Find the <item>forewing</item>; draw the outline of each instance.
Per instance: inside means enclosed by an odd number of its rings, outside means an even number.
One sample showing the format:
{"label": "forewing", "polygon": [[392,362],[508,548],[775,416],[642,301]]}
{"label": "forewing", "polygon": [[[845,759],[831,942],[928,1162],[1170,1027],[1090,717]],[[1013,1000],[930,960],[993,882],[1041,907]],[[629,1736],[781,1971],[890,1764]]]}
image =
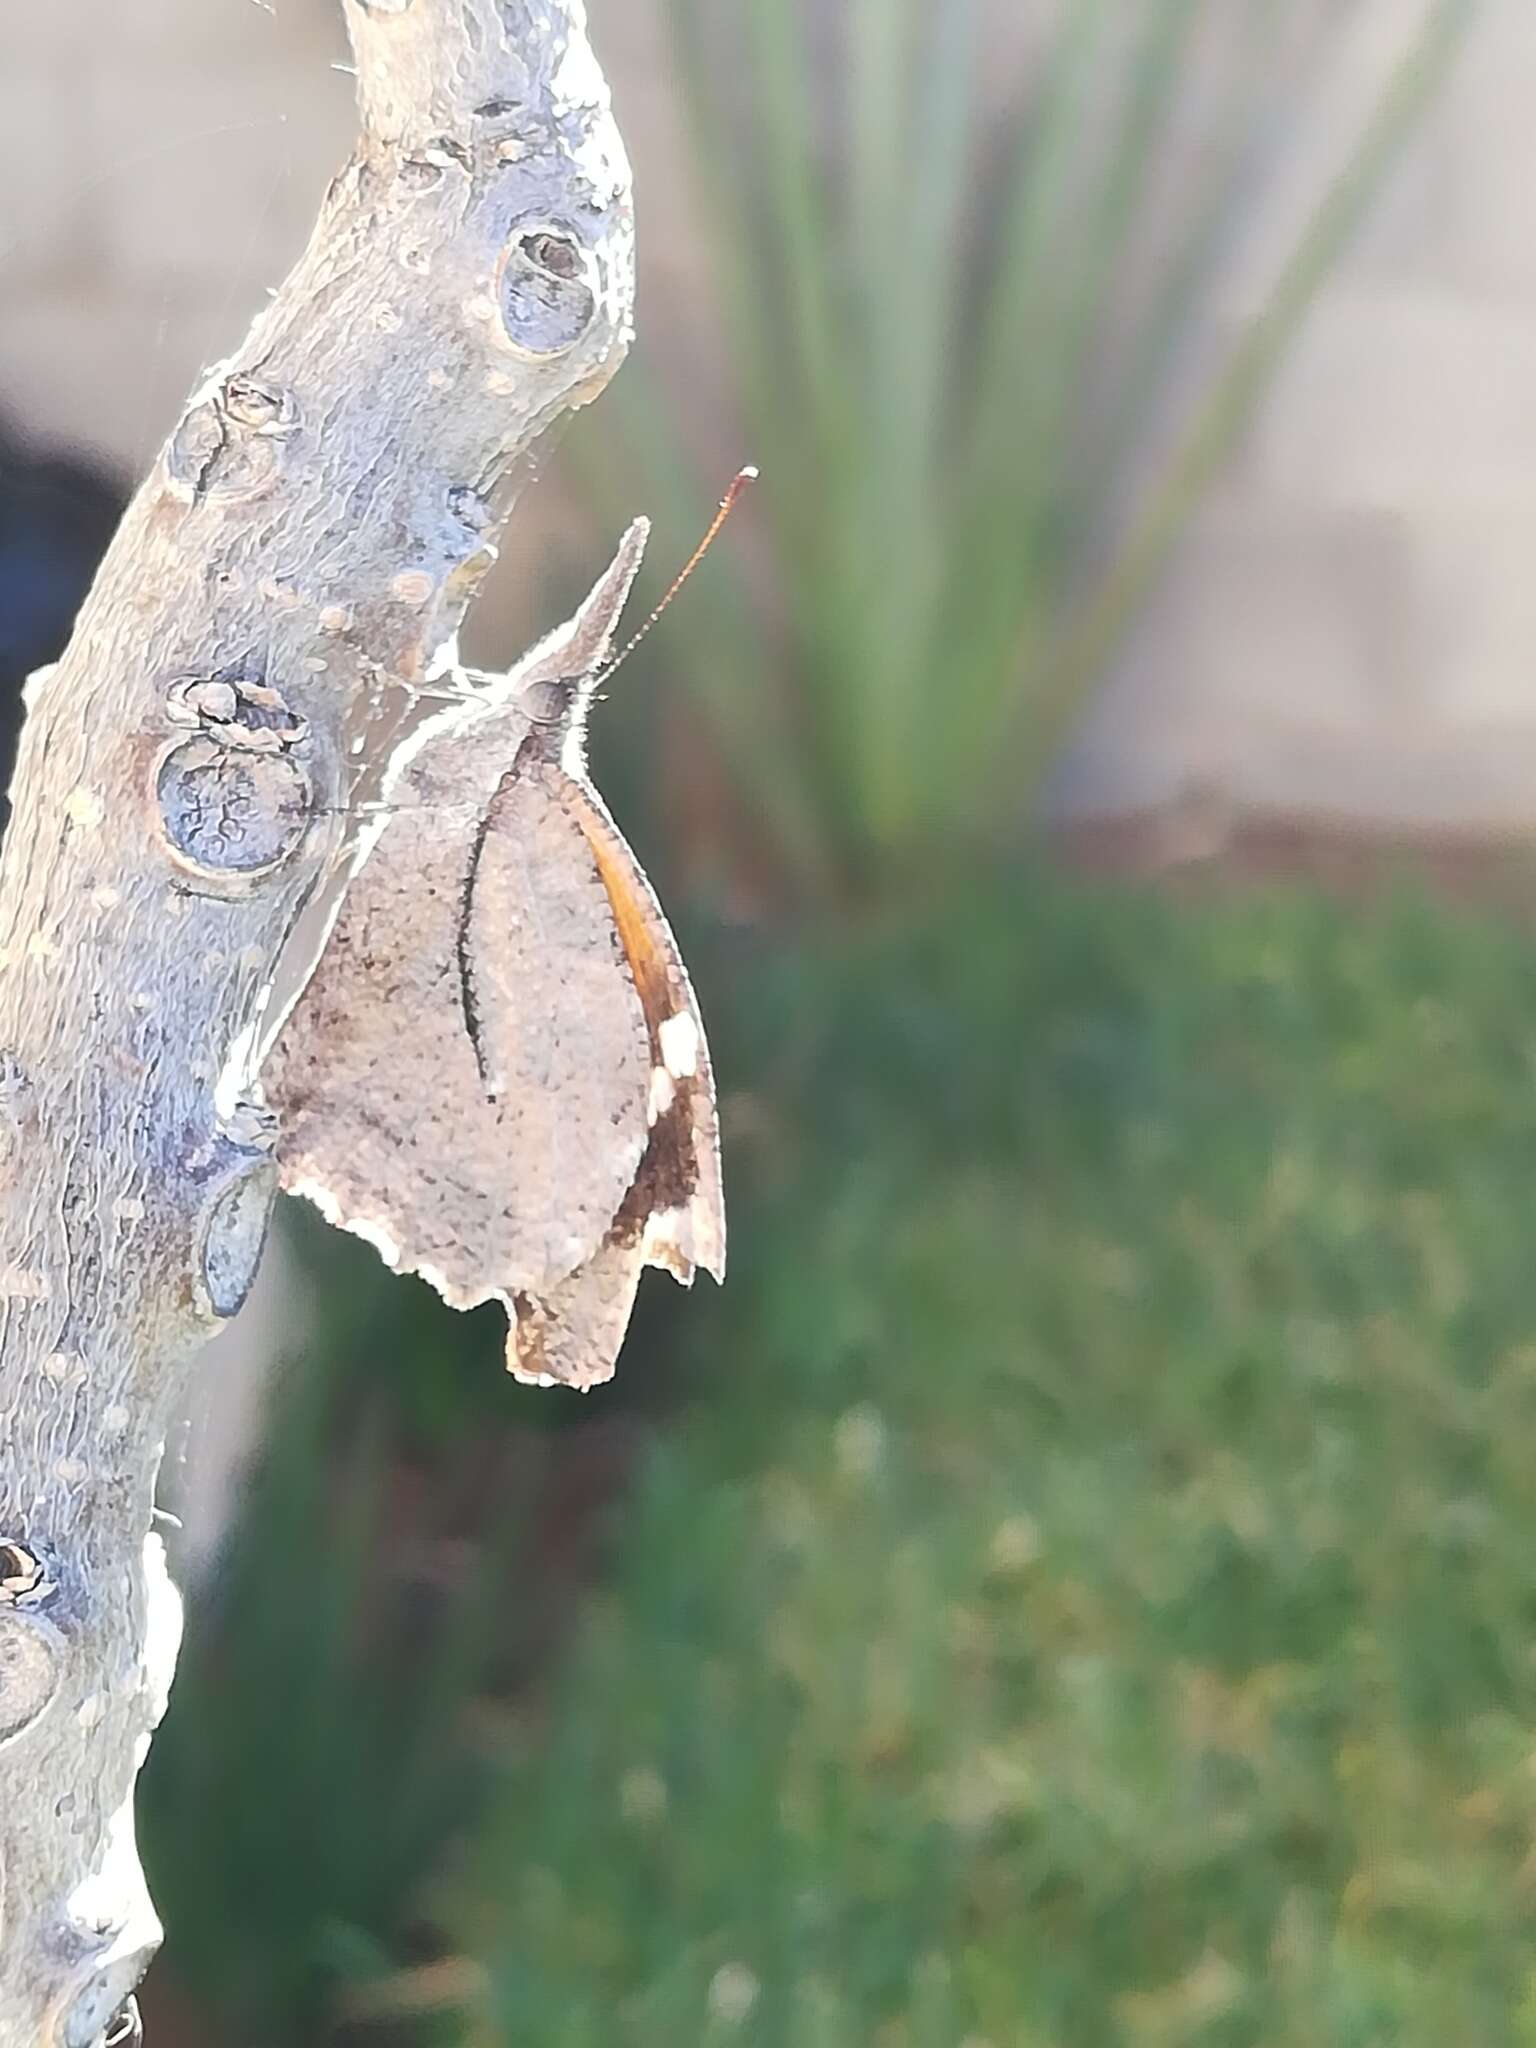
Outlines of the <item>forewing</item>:
{"label": "forewing", "polygon": [[505,780],[486,815],[472,865],[461,949],[466,1024],[485,1098],[496,1110],[505,1145],[502,1163],[510,1204],[524,1221],[521,1257],[502,1279],[508,1290],[542,1293],[588,1260],[606,1235],[633,1183],[648,1141],[649,1040],[643,1006],[619,939],[596,857],[560,795],[561,771],[531,755]]}
{"label": "forewing", "polygon": [[642,1251],[646,1263],[665,1267],[687,1285],[698,1266],[723,1281],[726,1262],[726,1231],[716,1089],[707,1040],[697,1001],[675,938],[647,876],[594,790],[583,781],[568,777],[559,786],[564,807],[578,823],[595,860],[610,905],[617,936],[645,1014],[651,1064],[648,1107],[652,1128],[637,1192],[644,1200]]}
{"label": "forewing", "polygon": [[[281,1116],[279,1156],[284,1186],[313,1200],[331,1221],[374,1243],[390,1266],[426,1277],[454,1307],[554,1288],[604,1244],[645,1150],[649,1049],[640,1002],[614,932],[607,896],[585,836],[544,784],[539,768],[514,767],[483,811],[455,804],[437,774],[446,756],[440,749],[402,793],[402,806],[349,891],[319,965],[262,1071],[268,1100]],[[595,1065],[581,1072],[584,1047]]]}
{"label": "forewing", "polygon": [[369,1240],[396,1269],[426,1273],[454,1306],[469,1307],[494,1290],[497,1274],[484,1261],[498,1199],[487,1174],[499,1151],[496,1112],[486,1101],[464,1026],[457,938],[478,817],[404,803],[348,891],[319,962],[263,1067],[263,1089],[280,1118],[279,1159],[283,1186],[312,1200],[332,1222]]}

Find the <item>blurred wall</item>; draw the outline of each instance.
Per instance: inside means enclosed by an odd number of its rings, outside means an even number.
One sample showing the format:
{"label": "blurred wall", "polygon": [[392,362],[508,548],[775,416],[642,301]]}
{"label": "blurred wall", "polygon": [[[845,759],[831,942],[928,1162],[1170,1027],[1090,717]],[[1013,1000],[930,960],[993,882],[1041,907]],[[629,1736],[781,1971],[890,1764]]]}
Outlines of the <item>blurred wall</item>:
{"label": "blurred wall", "polygon": [[0,229],[0,400],[28,426],[92,443],[136,473],[154,453],[201,365],[227,352],[307,236],[326,180],[342,159],[352,126],[350,81],[328,66],[346,54],[335,0],[285,0],[276,20],[251,0],[83,0],[83,4],[7,10],[5,64],[0,70],[0,169],[8,199]]}
{"label": "blurred wall", "polygon": [[[1536,188],[1536,12],[1529,0],[1486,0],[1455,68],[1376,201],[1364,231],[1328,281],[1296,345],[1107,686],[1061,778],[1060,800],[1075,812],[1121,811],[1215,796],[1217,817],[1238,805],[1438,826],[1528,829],[1536,818],[1536,581],[1528,569],[1536,528],[1536,250],[1528,197]],[[1427,8],[1417,0],[1373,0],[1357,9],[1336,60],[1298,112],[1269,189],[1220,283],[1198,354],[1205,367],[1259,307],[1300,227],[1344,161]]]}
{"label": "blurred wall", "polygon": [[[135,479],[153,458],[203,369],[236,347],[265,293],[279,283],[306,240],[326,184],[355,139],[353,92],[340,0],[73,0],[69,6],[32,6],[7,15],[0,79],[0,187],[11,196],[0,221],[0,409],[31,435],[87,445]],[[687,182],[653,0],[593,0],[593,24],[619,94],[646,210],[645,300],[680,317],[698,293],[699,254],[687,224]],[[512,540],[514,554],[477,611],[471,654],[512,656],[510,636],[548,625],[521,587],[569,518],[557,472],[529,502]]]}
{"label": "blurred wall", "polygon": [[[1121,661],[1060,779],[1061,803],[1080,812],[1160,804],[1196,785],[1246,802],[1448,822],[1523,823],[1532,810],[1536,588],[1524,565],[1536,511],[1536,254],[1521,195],[1536,187],[1536,11],[1527,0],[1487,0],[1468,53],[1310,320],[1301,342]],[[135,473],[149,461],[201,367],[234,347],[263,291],[280,280],[352,135],[351,91],[336,0],[81,0],[8,16],[0,99],[0,400],[29,430],[95,444]],[[1274,175],[1219,285],[1193,371],[1220,359],[1408,43],[1428,0],[1342,0],[1340,53],[1280,122]],[[703,318],[707,296],[654,0],[593,0],[592,13],[637,162],[645,233],[642,315],[650,324]],[[557,470],[515,535],[515,554],[478,625],[477,644],[502,653],[527,613],[519,591],[562,513]],[[998,19],[1024,42],[1039,12],[1002,1]],[[1317,12],[1312,0],[1289,0],[1298,20]]]}

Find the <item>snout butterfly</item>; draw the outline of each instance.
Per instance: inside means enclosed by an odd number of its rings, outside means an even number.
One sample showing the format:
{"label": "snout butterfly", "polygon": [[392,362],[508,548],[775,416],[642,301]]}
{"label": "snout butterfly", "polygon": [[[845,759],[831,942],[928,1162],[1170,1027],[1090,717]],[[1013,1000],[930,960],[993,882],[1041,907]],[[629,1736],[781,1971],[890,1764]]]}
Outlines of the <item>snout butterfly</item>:
{"label": "snout butterfly", "polygon": [[725,1228],[715,1088],[704,1027],[679,949],[650,883],[591,782],[586,765],[586,720],[596,692],[659,617],[714,538],[751,472],[742,472],[690,564],[620,656],[609,654],[650,530],[637,521],[583,607],[506,676],[484,678],[422,727],[392,774],[384,832],[349,888],[318,965],[262,1070],[266,1095],[280,1116],[282,1184],[312,1200],[333,1223],[372,1242],[392,1268],[422,1276],[455,1308],[499,1300],[509,1313],[508,1366],[522,1380],[586,1388],[611,1377],[644,1266],[662,1266],[689,1285],[698,1267],[724,1278]]}

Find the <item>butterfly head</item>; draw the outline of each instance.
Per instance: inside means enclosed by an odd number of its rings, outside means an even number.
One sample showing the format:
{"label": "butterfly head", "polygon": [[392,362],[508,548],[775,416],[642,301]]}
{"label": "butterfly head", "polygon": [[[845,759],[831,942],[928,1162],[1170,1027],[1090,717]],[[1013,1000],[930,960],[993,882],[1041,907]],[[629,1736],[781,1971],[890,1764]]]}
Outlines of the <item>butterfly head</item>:
{"label": "butterfly head", "polygon": [[593,697],[594,673],[559,676],[546,674],[530,677],[519,692],[518,702],[529,727],[525,751],[578,777],[585,775],[588,711]]}
{"label": "butterfly head", "polygon": [[739,471],[698,548],[636,632],[615,653],[614,644],[625,604],[640,567],[649,530],[648,521],[636,520],[625,535],[614,561],[574,618],[535,648],[508,680],[541,754],[578,774],[584,772],[586,724],[591,704],[662,618],[712,544],[746,486],[758,476],[754,467]]}
{"label": "butterfly head", "polygon": [[531,680],[521,693],[521,704],[531,726],[542,729],[565,729],[584,707],[585,678],[579,677],[544,677]]}

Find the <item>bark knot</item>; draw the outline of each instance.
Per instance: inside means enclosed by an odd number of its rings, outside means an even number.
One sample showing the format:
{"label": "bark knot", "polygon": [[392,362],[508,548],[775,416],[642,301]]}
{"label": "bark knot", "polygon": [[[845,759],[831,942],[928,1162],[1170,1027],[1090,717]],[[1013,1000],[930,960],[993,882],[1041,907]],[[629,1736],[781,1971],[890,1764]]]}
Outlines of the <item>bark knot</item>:
{"label": "bark knot", "polygon": [[298,430],[298,410],[291,394],[248,373],[236,373],[204,394],[185,415],[166,452],[166,473],[175,490],[194,503],[205,497],[232,500],[256,495],[270,487],[282,463],[285,443]]}
{"label": "bark knot", "polygon": [[181,677],[170,685],[164,706],[167,724],[196,734],[164,755],[158,772],[157,793],[164,832],[180,863],[203,875],[246,877],[268,872],[298,849],[311,813],[312,786],[306,770],[292,757],[308,740],[308,723],[274,686],[238,675]]}
{"label": "bark knot", "polygon": [[289,758],[237,750],[205,735],[173,749],[161,765],[156,785],[162,826],[170,848],[182,867],[205,879],[250,879],[270,872],[294,854],[305,836],[311,811],[311,783],[303,768]]}
{"label": "bark knot", "polygon": [[145,2038],[137,1999],[130,1996],[102,2036],[101,2048],[139,2048]]}
{"label": "bark knot", "polygon": [[566,354],[589,332],[597,316],[601,296],[595,256],[574,228],[567,223],[535,217],[515,223],[499,268],[498,300],[505,331],[516,348],[537,358]]}
{"label": "bark knot", "polygon": [[53,1630],[38,1617],[0,1607],[0,1748],[36,1722],[54,1698],[58,1688],[60,1660],[58,1642]]}
{"label": "bark knot", "polygon": [[224,1321],[236,1315],[248,1296],[264,1250],[277,1183],[276,1145],[278,1130],[277,1117],[262,1105],[242,1100],[223,1121],[198,1168],[209,1191],[197,1237],[197,1270],[202,1292],[214,1316]]}
{"label": "bark knot", "polygon": [[188,727],[214,735],[222,745],[230,749],[274,754],[301,746],[309,733],[307,719],[292,710],[279,690],[255,680],[189,677],[173,682],[167,695],[166,716],[172,726]]}

